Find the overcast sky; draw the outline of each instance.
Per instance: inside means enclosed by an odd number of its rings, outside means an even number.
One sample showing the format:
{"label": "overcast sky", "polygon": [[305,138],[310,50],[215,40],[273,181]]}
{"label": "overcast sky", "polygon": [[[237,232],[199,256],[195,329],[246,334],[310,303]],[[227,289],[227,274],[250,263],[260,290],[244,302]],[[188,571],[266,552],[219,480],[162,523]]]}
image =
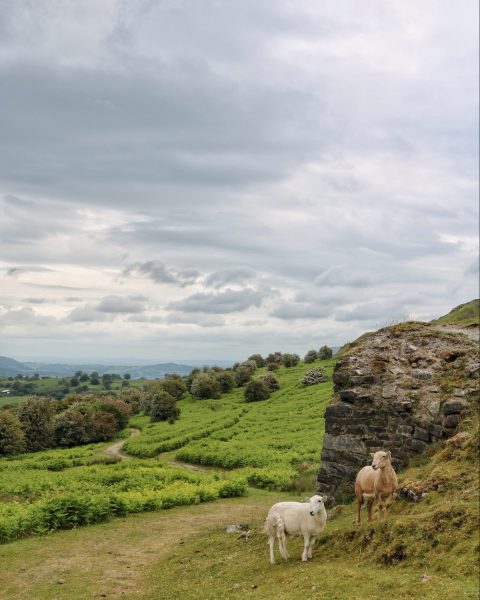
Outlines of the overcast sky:
{"label": "overcast sky", "polygon": [[1,0],[0,5],[0,238],[0,354],[19,359],[150,361],[201,359],[242,359],[254,352],[285,351],[304,353],[325,343],[338,346],[366,331],[407,317],[428,320],[478,296],[478,6],[474,0],[295,0]]}

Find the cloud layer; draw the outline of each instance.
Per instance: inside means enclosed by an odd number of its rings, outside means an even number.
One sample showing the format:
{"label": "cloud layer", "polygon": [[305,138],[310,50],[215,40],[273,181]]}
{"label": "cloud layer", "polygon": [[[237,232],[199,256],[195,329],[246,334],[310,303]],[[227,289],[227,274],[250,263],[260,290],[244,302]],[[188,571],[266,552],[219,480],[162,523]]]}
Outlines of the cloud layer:
{"label": "cloud layer", "polygon": [[256,351],[288,350],[301,353],[325,343],[340,345],[368,329],[405,317],[429,319],[478,294],[478,6],[468,0],[368,2],[292,2],[267,0],[235,3],[132,0],[19,2],[5,2],[0,9],[0,78],[3,84],[0,147],[1,353],[17,357],[131,359],[240,359]]}

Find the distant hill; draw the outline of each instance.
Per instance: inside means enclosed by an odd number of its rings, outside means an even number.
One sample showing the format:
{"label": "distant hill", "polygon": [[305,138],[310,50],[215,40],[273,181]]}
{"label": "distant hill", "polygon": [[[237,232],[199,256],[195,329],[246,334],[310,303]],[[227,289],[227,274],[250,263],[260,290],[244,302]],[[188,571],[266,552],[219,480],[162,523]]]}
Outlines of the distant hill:
{"label": "distant hill", "polygon": [[0,356],[0,375],[10,376],[14,376],[18,374],[27,375],[33,375],[34,371],[20,362],[10,358],[2,356]]}
{"label": "distant hill", "polygon": [[20,362],[7,357],[0,357],[0,375],[9,376],[14,376],[19,374],[26,375],[32,375],[37,372],[40,376],[57,376],[61,377],[72,376],[75,372],[80,370],[89,373],[96,371],[101,375],[105,373],[109,373],[122,375],[129,372],[133,379],[145,378],[147,379],[162,378],[168,373],[177,373],[182,376],[189,374],[193,367],[189,365],[173,363],[162,363],[151,365],[137,365],[133,366],[125,365],[104,365],[96,363],[86,364],[43,363],[31,362]]}
{"label": "distant hill", "polygon": [[435,323],[452,324],[468,326],[473,325],[478,325],[480,320],[480,301],[478,298],[467,303],[457,306],[447,314],[431,322]]}

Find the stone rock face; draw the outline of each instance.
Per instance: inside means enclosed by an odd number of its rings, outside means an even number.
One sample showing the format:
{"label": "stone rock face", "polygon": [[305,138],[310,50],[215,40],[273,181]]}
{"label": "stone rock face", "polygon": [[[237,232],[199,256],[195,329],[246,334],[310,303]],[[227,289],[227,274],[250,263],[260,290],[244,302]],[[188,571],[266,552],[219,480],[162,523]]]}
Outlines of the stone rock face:
{"label": "stone rock face", "polygon": [[364,336],[348,347],[336,365],[333,376],[335,394],[325,413],[325,434],[317,483],[317,491],[339,497],[353,493],[353,484],[358,470],[371,462],[370,454],[382,449],[392,451],[394,468],[402,469],[415,454],[424,452],[430,443],[453,436],[461,418],[470,413],[479,389],[478,373],[479,353],[478,344],[461,333],[453,333],[436,325],[417,323],[404,323]]}

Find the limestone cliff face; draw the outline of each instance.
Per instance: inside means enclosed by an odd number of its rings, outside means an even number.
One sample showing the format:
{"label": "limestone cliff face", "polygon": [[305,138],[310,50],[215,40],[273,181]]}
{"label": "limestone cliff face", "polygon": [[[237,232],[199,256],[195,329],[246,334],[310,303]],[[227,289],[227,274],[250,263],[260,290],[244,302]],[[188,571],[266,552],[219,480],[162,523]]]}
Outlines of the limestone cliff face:
{"label": "limestone cliff face", "polygon": [[353,493],[353,483],[359,469],[370,462],[370,453],[383,449],[392,451],[394,466],[398,469],[404,467],[414,455],[425,451],[429,444],[454,434],[462,416],[472,411],[472,404],[478,396],[479,372],[478,328],[461,331],[455,328],[419,323],[404,323],[364,335],[348,347],[336,365],[333,376],[335,395],[326,412],[326,429],[316,490],[338,497]]}

